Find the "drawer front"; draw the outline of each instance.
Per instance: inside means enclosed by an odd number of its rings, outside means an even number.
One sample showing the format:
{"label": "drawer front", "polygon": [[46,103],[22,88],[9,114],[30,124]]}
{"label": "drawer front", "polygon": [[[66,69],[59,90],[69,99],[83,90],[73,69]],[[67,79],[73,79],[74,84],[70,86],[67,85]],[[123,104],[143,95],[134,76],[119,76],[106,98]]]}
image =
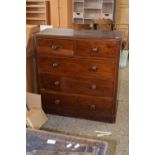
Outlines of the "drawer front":
{"label": "drawer front", "polygon": [[109,97],[113,97],[113,81],[107,80],[103,80],[87,78],[75,78],[59,76],[52,75],[46,74],[41,74],[40,78],[40,82],[41,88],[45,89],[50,90],[61,92],[71,93],[78,94],[83,94],[88,95],[97,96],[104,97],[102,96]]}
{"label": "drawer front", "polygon": [[60,108],[62,109],[56,109],[45,107],[42,109],[46,112],[45,113],[49,114],[53,114],[62,116],[71,117],[86,119],[91,120],[100,121],[104,122],[113,123],[115,122],[116,116],[110,113],[110,115],[108,112],[108,115],[106,111],[106,113],[104,112],[93,111],[89,112],[91,111],[80,110],[80,111],[69,109],[63,108],[65,109]]}
{"label": "drawer front", "polygon": [[38,38],[37,41],[37,53],[40,55],[60,55],[73,56],[74,54],[74,42],[73,40],[57,39],[50,39]]}
{"label": "drawer front", "polygon": [[53,73],[57,75],[61,75],[75,76],[87,77],[96,78],[107,78],[114,79],[115,71],[115,66],[114,62],[110,61],[100,61],[80,59],[72,59],[54,58],[45,57],[41,57],[39,58],[38,59],[38,66],[39,72]]}
{"label": "drawer front", "polygon": [[97,114],[97,112],[102,113],[108,115],[112,114],[113,107],[112,100],[110,99],[106,99],[93,97],[77,96],[65,94],[55,93],[48,93],[43,92],[41,93],[42,99],[42,105],[44,110],[49,112],[50,113],[58,113],[62,114],[63,112],[66,113],[69,111],[73,111],[73,113],[75,113],[80,116],[80,113],[85,111],[87,113]]}
{"label": "drawer front", "polygon": [[94,57],[98,57],[113,58],[117,56],[117,50],[118,52],[117,46],[117,42],[113,41],[103,41],[97,40],[99,41],[93,40],[77,40],[76,43],[76,54],[79,56]]}

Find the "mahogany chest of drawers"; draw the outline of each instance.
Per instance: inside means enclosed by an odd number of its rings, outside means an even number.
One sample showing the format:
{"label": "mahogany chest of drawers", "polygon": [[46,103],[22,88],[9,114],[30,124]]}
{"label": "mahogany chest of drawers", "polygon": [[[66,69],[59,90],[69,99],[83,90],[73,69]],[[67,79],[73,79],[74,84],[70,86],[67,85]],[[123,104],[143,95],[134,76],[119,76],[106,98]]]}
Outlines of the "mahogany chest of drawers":
{"label": "mahogany chest of drawers", "polygon": [[60,115],[87,119],[108,122],[115,122],[116,117],[117,105],[116,99],[117,93],[118,70],[119,64],[119,60],[121,41],[121,33],[117,32],[106,32],[91,30],[83,30],[61,29],[47,29],[43,31],[38,33],[35,35],[36,47],[37,69],[38,75],[39,93],[41,94],[43,110],[47,113]]}

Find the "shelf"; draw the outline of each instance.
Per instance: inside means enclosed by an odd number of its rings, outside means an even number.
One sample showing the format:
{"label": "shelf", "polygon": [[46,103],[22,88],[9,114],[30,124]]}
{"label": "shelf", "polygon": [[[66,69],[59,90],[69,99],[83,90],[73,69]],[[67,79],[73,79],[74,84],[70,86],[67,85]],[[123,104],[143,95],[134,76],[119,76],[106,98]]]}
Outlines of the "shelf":
{"label": "shelf", "polygon": [[37,2],[35,3],[41,2],[45,2],[42,0],[26,0],[26,2]]}
{"label": "shelf", "polygon": [[94,20],[92,19],[84,19],[84,23],[86,24],[90,24],[93,23]]}
{"label": "shelf", "polygon": [[82,11],[77,11],[79,12],[75,11],[77,12],[74,11],[73,13],[85,13]]}
{"label": "shelf", "polygon": [[85,3],[83,2],[75,2],[74,0],[74,3]]}
{"label": "shelf", "polygon": [[102,10],[102,8],[89,7],[84,7],[84,9],[89,9],[98,10]]}
{"label": "shelf", "polygon": [[114,2],[103,2],[103,4],[108,4],[106,3],[110,4],[108,3],[113,4],[114,4]]}
{"label": "shelf", "polygon": [[103,3],[114,3],[114,0],[108,1],[104,0]]}
{"label": "shelf", "polygon": [[32,18],[26,18],[26,20],[36,20],[41,21],[39,20],[43,21],[41,20],[47,20],[44,18],[34,18],[30,17]]}
{"label": "shelf", "polygon": [[87,20],[91,19],[89,20],[95,20],[95,18],[88,17],[84,17],[84,19],[89,19]]}
{"label": "shelf", "polygon": [[81,19],[77,18],[74,18],[73,22],[74,21],[76,23],[80,24],[84,24],[84,23],[83,19],[79,18]]}
{"label": "shelf", "polygon": [[85,19],[81,17],[82,18],[78,17],[74,17],[73,19]]}
{"label": "shelf", "polygon": [[45,5],[26,5],[27,8],[38,8],[42,7],[45,8]]}
{"label": "shelf", "polygon": [[26,13],[30,13],[34,14],[39,13],[44,13],[44,11],[26,11]]}
{"label": "shelf", "polygon": [[84,0],[74,0],[74,3],[84,3]]}

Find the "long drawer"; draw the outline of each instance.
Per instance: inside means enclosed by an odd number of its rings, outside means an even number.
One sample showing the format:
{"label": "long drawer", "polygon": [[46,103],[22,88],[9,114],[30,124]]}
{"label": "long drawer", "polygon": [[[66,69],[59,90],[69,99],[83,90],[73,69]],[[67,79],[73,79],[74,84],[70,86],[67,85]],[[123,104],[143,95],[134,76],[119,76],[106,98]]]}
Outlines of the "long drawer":
{"label": "long drawer", "polygon": [[62,109],[54,109],[50,107],[44,107],[44,111],[48,114],[53,114],[63,116],[72,117],[86,119],[90,120],[99,121],[111,123],[115,122],[116,116],[111,114],[110,112],[110,114],[106,112],[96,111],[89,110],[85,110],[81,109],[82,110],[69,109],[66,108]]}
{"label": "long drawer", "polygon": [[57,109],[69,109],[82,110],[95,111],[109,113],[109,112],[112,113],[112,99],[105,99],[100,97],[84,96],[79,95],[65,94],[67,93],[46,92],[42,91],[42,101],[43,107],[47,107]]}
{"label": "long drawer", "polygon": [[118,50],[117,43],[116,41],[112,41],[96,40],[88,40],[82,39],[84,40],[76,40],[76,55],[81,56],[89,57],[106,58],[113,58],[117,56],[118,54]]}
{"label": "long drawer", "polygon": [[60,55],[73,56],[74,54],[74,50],[75,46],[74,45],[74,41],[72,40],[61,39],[51,38],[50,39],[44,38],[38,38],[36,42],[37,44],[37,54],[40,55]]}
{"label": "long drawer", "polygon": [[70,77],[58,76],[51,74],[41,74],[40,77],[40,84],[41,88],[48,90],[53,90],[53,91],[69,93],[80,94],[90,95],[94,96],[107,97],[113,97],[114,86],[114,82],[110,80],[104,80],[88,78],[79,78],[75,77],[75,78]]}
{"label": "long drawer", "polygon": [[66,95],[51,93],[43,93],[42,91],[42,105],[43,109],[46,113],[53,114],[57,114],[57,115],[73,117],[88,119],[102,121],[110,122],[114,122],[115,120],[115,116],[113,115],[112,106],[113,106],[112,101],[111,99],[96,98],[90,97],[85,97],[69,95],[66,94]]}
{"label": "long drawer", "polygon": [[85,77],[100,78],[114,79],[115,77],[115,65],[113,61],[95,60],[82,59],[74,58],[66,59],[68,58],[63,58],[45,57],[38,57],[38,69],[39,73],[53,73],[59,75],[65,76],[66,75]]}

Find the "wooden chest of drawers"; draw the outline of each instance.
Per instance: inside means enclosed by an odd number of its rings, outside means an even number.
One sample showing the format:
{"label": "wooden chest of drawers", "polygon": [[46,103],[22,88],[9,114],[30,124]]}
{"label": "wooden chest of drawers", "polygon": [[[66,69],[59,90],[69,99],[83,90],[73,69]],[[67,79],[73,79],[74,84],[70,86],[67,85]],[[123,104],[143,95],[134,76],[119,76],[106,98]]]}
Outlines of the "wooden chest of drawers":
{"label": "wooden chest of drawers", "polygon": [[115,122],[116,117],[117,105],[116,101],[117,91],[118,72],[119,62],[119,58],[121,42],[121,33],[117,32],[105,32],[89,30],[82,30],[60,29],[47,29],[43,31],[36,34],[36,51],[37,61],[39,92],[41,93],[42,101],[42,105],[45,112],[48,113],[66,116],[82,118],[101,121],[110,122]]}

